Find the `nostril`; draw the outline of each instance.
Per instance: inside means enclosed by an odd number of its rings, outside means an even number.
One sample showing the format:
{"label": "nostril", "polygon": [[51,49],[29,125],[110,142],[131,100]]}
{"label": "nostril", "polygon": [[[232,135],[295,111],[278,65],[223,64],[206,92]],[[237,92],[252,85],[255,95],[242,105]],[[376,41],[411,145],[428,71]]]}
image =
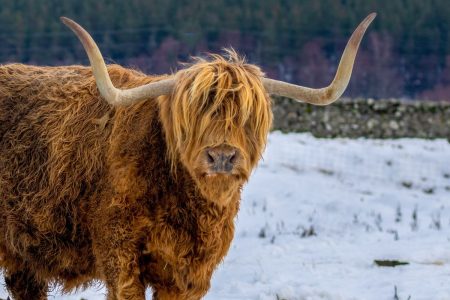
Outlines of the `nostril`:
{"label": "nostril", "polygon": [[207,157],[208,163],[214,163],[215,161],[214,157],[213,157],[209,151],[207,153]]}
{"label": "nostril", "polygon": [[236,159],[236,153],[233,153],[229,158],[229,162],[233,164],[235,163]]}

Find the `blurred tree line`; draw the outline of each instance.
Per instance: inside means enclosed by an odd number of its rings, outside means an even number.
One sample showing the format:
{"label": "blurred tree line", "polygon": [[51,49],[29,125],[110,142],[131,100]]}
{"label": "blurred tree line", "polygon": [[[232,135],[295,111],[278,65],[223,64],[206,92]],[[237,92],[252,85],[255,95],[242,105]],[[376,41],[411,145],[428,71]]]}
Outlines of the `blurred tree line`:
{"label": "blurred tree line", "polygon": [[189,61],[189,56],[202,55],[206,52],[220,52],[223,47],[233,47],[251,62],[260,65],[268,76],[308,86],[319,87],[326,84],[332,79],[341,54],[349,36],[360,21],[371,12],[377,12],[378,16],[365,37],[356,64],[348,95],[380,98],[385,97],[400,97],[450,100],[450,6],[447,0],[365,0],[210,0],[64,0],[0,0],[0,63],[19,62],[43,65],[52,65],[82,63],[87,65],[87,59],[81,46],[70,30],[59,21],[59,16],[67,16],[77,21],[91,33],[109,62],[114,62],[140,69],[148,73],[168,73],[179,67],[178,62]]}

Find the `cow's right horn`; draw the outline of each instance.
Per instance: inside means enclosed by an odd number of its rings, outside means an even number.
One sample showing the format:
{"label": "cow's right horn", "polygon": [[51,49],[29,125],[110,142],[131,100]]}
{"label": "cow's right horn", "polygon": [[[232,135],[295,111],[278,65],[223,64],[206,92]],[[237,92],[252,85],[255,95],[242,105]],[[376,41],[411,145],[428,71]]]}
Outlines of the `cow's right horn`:
{"label": "cow's right horn", "polygon": [[134,88],[125,90],[117,89],[112,83],[107,70],[104,60],[98,47],[95,42],[86,30],[85,30],[78,24],[69,18],[61,17],[61,21],[71,29],[77,36],[81,42],[88,56],[91,65],[98,89],[102,97],[109,103],[113,105],[130,105],[136,102],[147,99],[156,97],[162,95],[167,95],[172,93],[175,84],[175,80],[171,78],[158,81]]}

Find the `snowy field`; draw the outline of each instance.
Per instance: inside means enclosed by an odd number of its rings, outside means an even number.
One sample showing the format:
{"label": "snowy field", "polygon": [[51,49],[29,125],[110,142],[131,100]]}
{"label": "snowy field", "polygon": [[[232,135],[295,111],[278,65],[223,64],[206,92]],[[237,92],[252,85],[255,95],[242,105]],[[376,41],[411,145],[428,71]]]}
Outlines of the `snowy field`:
{"label": "snowy field", "polygon": [[[250,299],[261,300],[370,299],[419,300],[450,299],[450,145],[446,140],[428,141],[416,139],[380,140],[317,139],[308,134],[282,134],[277,132],[272,134],[264,158],[245,189],[233,244],[228,255],[216,272],[212,282],[212,287],[206,298],[224,300]],[[56,290],[49,299],[61,300],[104,299],[104,290],[100,288],[61,297]],[[396,267],[379,267],[374,260],[396,260],[410,264]],[[0,290],[0,298],[6,298],[5,290]],[[148,290],[148,300],[152,296]]]}

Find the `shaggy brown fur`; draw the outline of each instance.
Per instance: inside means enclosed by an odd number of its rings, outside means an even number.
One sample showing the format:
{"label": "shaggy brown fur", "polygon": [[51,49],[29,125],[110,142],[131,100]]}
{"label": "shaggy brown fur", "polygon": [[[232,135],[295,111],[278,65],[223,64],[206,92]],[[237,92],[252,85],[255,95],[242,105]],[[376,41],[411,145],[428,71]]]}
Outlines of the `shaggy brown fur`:
{"label": "shaggy brown fur", "polygon": [[[17,64],[0,66],[0,266],[4,269],[7,287],[14,299],[45,299],[49,284],[61,284],[65,291],[86,287],[96,281],[105,282],[109,299],[144,299],[145,287],[152,286],[155,299],[199,299],[208,291],[212,273],[227,252],[233,236],[233,220],[238,210],[241,189],[261,155],[272,120],[270,102],[259,79],[262,74],[257,67],[246,64],[231,53],[229,60],[215,55],[210,61],[201,60],[176,74],[178,81],[174,94],[170,97],[164,96],[127,107],[111,108],[99,95],[89,67],[36,67]],[[202,150],[222,143],[238,148],[242,154],[232,175],[205,176]],[[130,88],[163,78],[149,76],[118,66],[109,66],[108,70],[115,87]]]}

